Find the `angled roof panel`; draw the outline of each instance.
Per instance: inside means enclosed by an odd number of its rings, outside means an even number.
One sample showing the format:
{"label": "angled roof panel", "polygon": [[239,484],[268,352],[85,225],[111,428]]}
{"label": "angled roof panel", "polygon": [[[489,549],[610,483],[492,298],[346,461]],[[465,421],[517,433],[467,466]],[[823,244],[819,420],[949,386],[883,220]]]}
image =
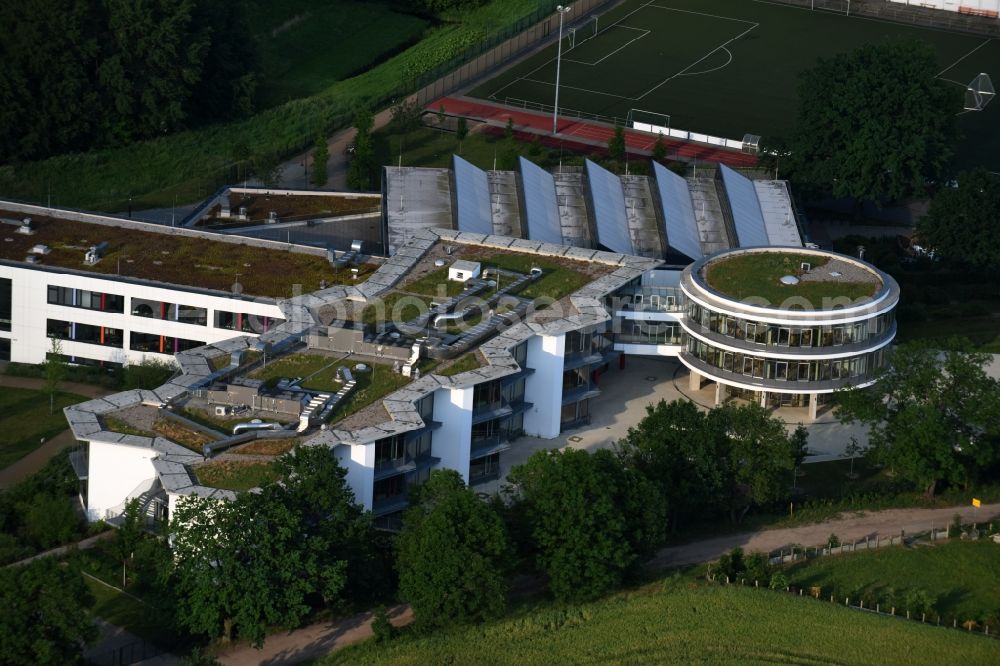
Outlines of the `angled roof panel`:
{"label": "angled roof panel", "polygon": [[493,227],[489,183],[486,172],[480,169],[458,156],[453,154],[453,166],[455,178],[457,213],[457,226],[460,231],[485,234],[493,234]]}
{"label": "angled roof panel", "polygon": [[620,178],[588,159],[585,164],[596,226],[598,243],[614,252],[631,255],[635,254],[629,228],[623,187]]}
{"label": "angled roof panel", "polygon": [[559,244],[563,243],[559,211],[554,180],[552,174],[520,156],[519,165],[523,190],[527,232],[526,235],[529,240]]}
{"label": "angled roof panel", "polygon": [[654,161],[654,173],[663,211],[667,243],[671,247],[694,260],[702,258],[703,254],[689,186],[687,180]]}
{"label": "angled roof panel", "polygon": [[737,237],[740,247],[769,246],[769,239],[757,194],[752,181],[723,164],[720,164],[722,179],[732,214]]}

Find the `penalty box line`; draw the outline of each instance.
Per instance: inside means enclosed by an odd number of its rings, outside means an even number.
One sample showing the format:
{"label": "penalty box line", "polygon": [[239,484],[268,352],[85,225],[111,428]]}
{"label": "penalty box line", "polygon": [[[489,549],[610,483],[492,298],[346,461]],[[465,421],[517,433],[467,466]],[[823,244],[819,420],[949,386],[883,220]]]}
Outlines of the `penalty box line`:
{"label": "penalty box line", "polygon": [[[660,82],[639,96],[634,98],[635,102],[641,100],[671,80],[682,75],[721,49],[725,49],[730,44],[738,40],[757,28],[761,25],[758,23],[753,23],[750,27],[738,35],[724,42],[707,53],[697,60],[678,72]],[[736,19],[744,23],[749,23],[742,20]]]}
{"label": "penalty box line", "polygon": [[563,61],[586,66],[595,66],[626,48],[635,42],[650,34],[652,31],[647,29],[633,28],[629,26],[616,26],[641,31],[642,34],[630,40],[623,45],[614,50],[597,60],[598,61],[591,62],[569,59],[564,57]]}

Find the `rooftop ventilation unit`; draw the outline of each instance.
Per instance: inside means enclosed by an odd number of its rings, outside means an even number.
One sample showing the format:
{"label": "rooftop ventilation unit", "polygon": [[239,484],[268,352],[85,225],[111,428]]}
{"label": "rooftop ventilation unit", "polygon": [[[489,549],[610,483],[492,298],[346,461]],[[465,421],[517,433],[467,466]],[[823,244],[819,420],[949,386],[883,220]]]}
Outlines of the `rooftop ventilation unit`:
{"label": "rooftop ventilation unit", "polygon": [[46,255],[50,253],[50,249],[47,245],[43,244],[37,244],[28,251],[31,253],[41,255]]}
{"label": "rooftop ventilation unit", "polygon": [[31,264],[37,264],[41,263],[41,258],[36,255],[29,255],[25,258],[25,262]]}
{"label": "rooftop ventilation unit", "polygon": [[239,207],[237,218],[241,220],[248,220],[248,212],[246,207]]}
{"label": "rooftop ventilation unit", "polygon": [[278,222],[279,218],[276,211],[269,211],[268,213],[267,224],[274,224]]}
{"label": "rooftop ventilation unit", "polygon": [[351,252],[358,254],[362,254],[363,240],[352,240],[351,245]]}
{"label": "rooftop ventilation unit", "polygon": [[109,243],[107,241],[103,241],[92,247],[85,253],[84,263],[87,265],[95,265],[104,255],[109,247]]}
{"label": "rooftop ventilation unit", "polygon": [[800,265],[800,270],[803,272],[809,272],[811,269],[811,264],[807,262],[802,262]]}
{"label": "rooftop ventilation unit", "polygon": [[35,233],[35,230],[33,226],[32,218],[28,217],[23,219],[20,225],[17,229],[17,233],[19,233],[27,235],[31,235]]}

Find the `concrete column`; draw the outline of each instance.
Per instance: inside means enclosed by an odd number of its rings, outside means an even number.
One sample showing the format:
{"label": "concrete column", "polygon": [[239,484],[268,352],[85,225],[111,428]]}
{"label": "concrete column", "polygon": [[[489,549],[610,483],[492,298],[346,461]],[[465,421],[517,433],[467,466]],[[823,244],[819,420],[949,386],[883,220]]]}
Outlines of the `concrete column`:
{"label": "concrete column", "polygon": [[766,391],[761,391],[760,396],[760,403],[761,407],[766,408],[767,406],[767,397],[768,395]]}
{"label": "concrete column", "polygon": [[702,377],[697,371],[691,370],[689,373],[689,390],[696,391],[700,390]]}
{"label": "concrete column", "polygon": [[815,421],[817,417],[818,403],[818,394],[813,393],[809,397],[809,421]]}
{"label": "concrete column", "polygon": [[718,406],[722,404],[725,400],[727,396],[726,386],[722,383],[717,381],[715,384],[715,405]]}

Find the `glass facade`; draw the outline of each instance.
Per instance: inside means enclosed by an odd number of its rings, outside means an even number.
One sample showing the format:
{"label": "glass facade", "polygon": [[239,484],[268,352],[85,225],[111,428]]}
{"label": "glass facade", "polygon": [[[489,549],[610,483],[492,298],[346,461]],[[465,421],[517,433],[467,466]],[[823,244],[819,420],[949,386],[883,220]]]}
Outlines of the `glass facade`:
{"label": "glass facade", "polygon": [[131,314],[134,316],[173,321],[190,324],[203,326],[207,325],[207,309],[203,308],[174,303],[165,302],[136,298],[131,298]]}
{"label": "glass facade", "polygon": [[636,344],[667,345],[680,345],[683,338],[683,330],[679,322],[667,322],[626,320],[621,323],[621,332],[616,335],[615,341],[619,343]]}
{"label": "glass facade", "polygon": [[113,328],[59,320],[47,319],[47,336],[51,338],[119,348],[123,347],[124,334],[122,329]]}
{"label": "glass facade", "polygon": [[191,349],[205,345],[205,341],[198,341],[168,336],[132,331],[130,335],[130,349],[134,351],[159,353],[172,355],[180,351]]}
{"label": "glass facade", "polygon": [[283,319],[230,311],[216,310],[214,314],[214,327],[222,329],[231,330],[247,333],[261,334],[266,332],[276,325],[283,323]]}
{"label": "glass facade", "polygon": [[120,295],[48,285],[47,302],[53,304],[114,313],[123,313],[125,298]]}
{"label": "glass facade", "polygon": [[894,331],[894,311],[881,314],[864,321],[820,326],[788,326],[740,318],[711,310],[693,302],[689,302],[687,308],[687,324],[692,329],[700,327],[713,333],[747,343],[776,347],[834,347],[865,342],[875,344]]}
{"label": "glass facade", "polygon": [[810,382],[852,380],[857,383],[873,379],[876,371],[888,362],[888,350],[884,348],[840,359],[813,359],[791,360],[766,358],[747,353],[733,352],[720,349],[691,337],[687,343],[687,350],[693,356],[713,367],[752,379],[768,380],[778,382]]}

